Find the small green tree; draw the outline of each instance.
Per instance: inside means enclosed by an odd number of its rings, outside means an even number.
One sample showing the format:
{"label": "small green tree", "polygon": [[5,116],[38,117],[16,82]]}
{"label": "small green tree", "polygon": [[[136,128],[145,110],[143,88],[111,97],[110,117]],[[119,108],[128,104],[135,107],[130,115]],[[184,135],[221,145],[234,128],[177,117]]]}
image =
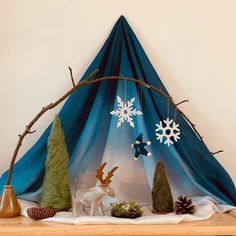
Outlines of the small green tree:
{"label": "small green tree", "polygon": [[152,198],[153,206],[153,212],[156,213],[164,213],[173,212],[173,200],[170,187],[169,184],[166,174],[164,165],[160,160],[157,164],[154,175],[153,180]]}
{"label": "small green tree", "polygon": [[68,168],[68,163],[69,157],[66,145],[64,139],[64,134],[60,124],[60,120],[57,114],[54,119],[47,145],[48,151],[45,167],[45,174],[44,179],[41,199],[40,204],[41,207],[47,207],[52,208],[58,210],[65,210],[71,208],[71,194],[69,185]]}

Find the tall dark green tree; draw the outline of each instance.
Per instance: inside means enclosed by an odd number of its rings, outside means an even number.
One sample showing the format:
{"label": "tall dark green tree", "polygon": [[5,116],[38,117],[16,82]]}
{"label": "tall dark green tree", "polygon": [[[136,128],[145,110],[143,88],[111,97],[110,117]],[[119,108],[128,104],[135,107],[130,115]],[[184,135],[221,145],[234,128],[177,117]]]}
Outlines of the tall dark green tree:
{"label": "tall dark green tree", "polygon": [[171,191],[169,183],[167,178],[165,169],[164,164],[160,161],[159,161],[156,166],[155,173],[154,171],[153,184],[152,194],[153,212],[156,213],[164,213],[173,212],[173,200]]}
{"label": "tall dark green tree", "polygon": [[58,210],[65,210],[71,208],[71,195],[69,183],[68,168],[68,163],[69,157],[66,144],[65,145],[64,135],[63,131],[61,127],[60,122],[58,115],[56,115],[54,119],[47,145],[48,152],[46,160],[45,169],[45,174],[44,178],[42,194],[40,204],[41,207],[49,207]]}

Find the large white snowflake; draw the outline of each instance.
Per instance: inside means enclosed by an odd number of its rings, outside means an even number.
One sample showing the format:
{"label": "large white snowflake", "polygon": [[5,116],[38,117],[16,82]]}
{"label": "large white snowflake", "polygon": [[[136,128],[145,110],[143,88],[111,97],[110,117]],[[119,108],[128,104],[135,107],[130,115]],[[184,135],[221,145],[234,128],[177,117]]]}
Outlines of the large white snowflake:
{"label": "large white snowflake", "polygon": [[118,107],[117,109],[110,112],[110,114],[118,117],[117,128],[121,126],[124,122],[127,122],[130,126],[134,128],[133,116],[140,115],[144,114],[140,111],[138,111],[135,109],[133,107],[135,101],[135,97],[134,96],[131,100],[127,101],[127,103],[122,101],[122,100],[118,95],[117,97]]}
{"label": "large white snowflake", "polygon": [[180,133],[179,124],[177,124],[171,119],[167,118],[167,119],[162,122],[161,120],[159,124],[156,124],[157,128],[155,131],[156,131],[157,140],[161,140],[160,141],[162,144],[164,137],[165,139],[164,144],[166,144],[169,146],[174,143],[173,140],[173,138],[176,143],[180,137],[179,138]]}

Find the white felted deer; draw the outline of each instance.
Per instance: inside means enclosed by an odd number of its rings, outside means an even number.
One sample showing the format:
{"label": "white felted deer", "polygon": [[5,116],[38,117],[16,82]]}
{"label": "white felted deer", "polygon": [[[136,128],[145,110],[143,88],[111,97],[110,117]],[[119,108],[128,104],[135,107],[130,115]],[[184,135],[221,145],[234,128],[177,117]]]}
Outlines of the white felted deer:
{"label": "white felted deer", "polygon": [[74,216],[78,216],[79,215],[79,211],[81,210],[87,214],[88,214],[85,209],[86,204],[90,204],[91,206],[90,216],[94,216],[97,209],[98,209],[101,215],[105,215],[103,208],[102,199],[105,196],[115,197],[115,193],[113,189],[112,189],[110,185],[113,174],[118,168],[119,167],[115,167],[110,171],[109,171],[105,179],[103,179],[103,170],[107,163],[105,162],[98,168],[96,172],[96,176],[99,181],[101,184],[97,186],[91,188],[86,192],[80,191],[82,190],[77,190],[74,200],[73,204],[73,208]]}

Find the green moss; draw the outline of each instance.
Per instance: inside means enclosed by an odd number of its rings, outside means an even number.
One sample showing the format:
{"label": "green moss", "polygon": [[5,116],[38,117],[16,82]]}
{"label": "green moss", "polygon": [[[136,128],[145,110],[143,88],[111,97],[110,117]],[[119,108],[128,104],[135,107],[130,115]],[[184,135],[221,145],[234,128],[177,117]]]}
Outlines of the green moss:
{"label": "green moss", "polygon": [[154,175],[153,180],[152,198],[153,206],[153,212],[156,213],[164,213],[173,212],[173,200],[170,187],[169,184],[166,174],[164,165],[160,160],[157,164]]}
{"label": "green moss", "polygon": [[114,204],[112,204],[112,206],[111,215],[115,217],[124,218],[131,218],[133,219],[142,216],[142,211],[139,205],[134,202],[130,202],[122,201],[121,202]]}
{"label": "green moss", "polygon": [[68,163],[69,157],[64,139],[64,134],[62,129],[60,125],[60,121],[58,116],[55,116],[52,127],[50,135],[48,139],[48,145],[47,143],[48,152],[45,167],[45,174],[44,178],[42,194],[40,204],[41,207],[45,207],[52,208],[58,210],[65,210],[71,208],[71,194],[69,185],[68,168]]}

